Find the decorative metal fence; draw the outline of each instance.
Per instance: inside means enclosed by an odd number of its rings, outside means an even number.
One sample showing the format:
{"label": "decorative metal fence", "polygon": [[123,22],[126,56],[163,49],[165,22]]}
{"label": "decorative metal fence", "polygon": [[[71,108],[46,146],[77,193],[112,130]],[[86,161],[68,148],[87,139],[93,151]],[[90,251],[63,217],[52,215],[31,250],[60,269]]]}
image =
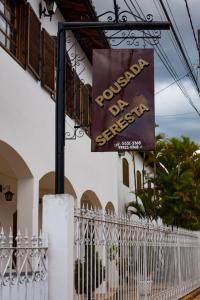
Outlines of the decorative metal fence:
{"label": "decorative metal fence", "polygon": [[30,241],[26,233],[24,237],[19,232],[15,239],[13,238],[11,230],[9,235],[7,238],[2,228],[0,235],[0,300],[48,300],[47,268],[47,248],[43,242],[42,236],[37,237],[33,236]]}
{"label": "decorative metal fence", "polygon": [[75,209],[75,236],[74,245],[75,263],[74,272],[75,274],[74,299],[83,300],[105,299],[114,300],[120,300],[149,299],[153,300],[170,299],[177,299],[200,286],[200,240],[198,234],[190,231],[162,226],[154,225],[147,222],[134,222],[126,216],[120,216],[104,214],[100,211],[84,209]]}

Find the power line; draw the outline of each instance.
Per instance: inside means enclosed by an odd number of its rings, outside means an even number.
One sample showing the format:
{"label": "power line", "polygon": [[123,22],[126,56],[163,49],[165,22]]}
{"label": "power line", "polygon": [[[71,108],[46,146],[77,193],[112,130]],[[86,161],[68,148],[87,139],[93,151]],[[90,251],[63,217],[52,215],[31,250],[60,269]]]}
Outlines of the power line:
{"label": "power line", "polygon": [[[162,47],[162,51],[164,54],[164,58],[166,63],[164,63],[162,58],[158,55],[161,60],[164,64],[166,68],[171,75],[174,79],[184,95],[188,100],[191,105],[197,113],[199,117],[200,115],[200,113],[194,104],[192,100],[187,93],[186,89],[185,88],[182,84],[183,83],[179,82],[177,74],[169,60],[163,48]],[[175,40],[176,40],[176,44],[172,39],[172,37],[175,38],[176,36],[169,37],[170,38],[175,48],[177,48],[179,45],[177,45],[177,42],[178,36]],[[189,62],[188,64],[187,58],[185,61],[186,56],[182,57],[184,60],[184,64],[186,64],[187,68],[188,69]],[[181,39],[182,41],[182,38],[178,29],[177,24],[176,25],[177,29],[179,33]],[[189,70],[190,72],[191,75],[191,66]],[[180,47],[178,49],[180,52]],[[171,10],[170,11],[173,17]],[[183,49],[182,50],[184,53]],[[180,55],[179,56],[181,59]],[[180,40],[179,43],[180,44]],[[167,66],[166,64],[167,62]],[[161,3],[160,4],[161,6]],[[157,9],[157,6],[156,7]],[[193,73],[192,74],[193,76]]]}
{"label": "power line", "polygon": [[198,116],[189,117],[173,116],[161,116],[163,117],[159,116],[155,116],[157,117],[155,118],[160,120],[161,117],[163,122],[164,119],[168,120],[173,119],[173,120],[175,119],[177,121],[181,121],[183,122],[185,120],[192,120],[196,121],[200,119],[199,118]]}
{"label": "power line", "polygon": [[[186,72],[188,72],[188,68],[184,59],[180,52],[180,50],[176,42],[175,38],[172,33],[171,31],[167,31],[167,32],[172,43],[175,49],[178,56],[179,56],[180,60],[186,69]],[[167,3],[168,7],[171,14],[177,30],[181,41],[182,41],[183,46],[186,52],[191,65],[192,65],[192,63],[187,52],[187,50],[185,46],[181,35],[176,22],[170,7],[168,1]],[[161,9],[162,9],[161,4],[156,2],[157,1],[153,0],[155,6],[162,21],[163,20],[165,19],[162,16],[158,7],[158,3],[159,4]]]}
{"label": "power line", "polygon": [[177,116],[181,116],[195,114],[195,112],[189,112],[185,113],[173,114],[166,115],[168,114],[159,114],[155,115],[160,117],[163,116],[170,117]]}
{"label": "power line", "polygon": [[[176,72],[173,66],[163,48],[161,44],[159,45],[155,45],[155,49],[156,53],[162,62],[169,73],[173,78],[176,82],[178,86],[182,92],[185,97],[186,97],[190,104],[199,116],[200,116],[200,113],[194,104],[192,100],[188,94],[186,89],[185,88],[179,80],[179,77]],[[139,17],[140,19],[142,14],[143,18],[144,20],[145,18],[145,16],[137,0],[135,0],[135,2],[137,5],[139,9],[140,10],[137,9],[132,0],[130,0],[130,4],[128,4],[127,0],[125,0],[125,3],[127,7],[132,14],[135,14],[130,6],[131,4]],[[175,47],[178,47],[177,44],[172,41]],[[179,51],[178,54],[182,61],[183,58],[183,57],[184,56],[180,57]],[[186,64],[187,57],[186,60],[185,59],[183,63]],[[190,70],[189,70],[190,72],[192,71]],[[188,70],[188,65],[187,68]]]}
{"label": "power line", "polygon": [[165,6],[163,2],[163,0],[159,0],[163,10],[167,19],[171,24],[171,28],[177,43],[181,52],[181,53],[183,56],[186,62],[186,64],[190,72],[191,77],[197,89],[197,90],[199,94],[199,87],[195,77],[193,73],[189,62],[188,61],[188,60],[182,46],[176,32],[170,18]]}
{"label": "power line", "polygon": [[[189,63],[191,67],[192,63],[190,59],[189,55],[187,51],[187,49],[185,45],[181,34],[179,29],[175,18],[172,11],[170,6],[168,0],[166,0],[166,3],[172,18],[174,23],[174,25],[177,31],[177,36],[179,36],[179,38],[182,44],[182,48],[183,47],[189,62]],[[179,50],[180,52],[180,49]]]}
{"label": "power line", "polygon": [[155,91],[155,95],[160,93],[164,91],[170,87],[175,84],[177,84],[177,82],[183,79],[183,78],[188,76],[188,74],[185,75],[178,79],[173,82],[167,86],[163,88],[156,92]]}
{"label": "power line", "polygon": [[190,23],[192,30],[196,45],[197,49],[198,53],[199,52],[199,48],[195,33],[195,32],[192,20],[189,8],[187,1],[188,0],[185,0],[186,7],[188,15],[190,22]]}

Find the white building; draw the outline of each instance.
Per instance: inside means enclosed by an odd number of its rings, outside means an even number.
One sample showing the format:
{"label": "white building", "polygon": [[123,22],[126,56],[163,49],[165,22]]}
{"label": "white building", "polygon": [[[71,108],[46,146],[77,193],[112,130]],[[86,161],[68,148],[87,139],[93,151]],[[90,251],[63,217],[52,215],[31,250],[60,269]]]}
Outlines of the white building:
{"label": "white building", "polygon": [[[95,18],[95,13],[89,1],[69,1],[58,0],[56,12],[51,19],[39,15],[39,0],[20,1],[0,0],[0,224],[8,234],[10,225],[13,229],[15,234],[19,228],[23,233],[26,227],[29,233],[37,233],[41,225],[41,219],[42,195],[54,193],[55,147],[55,114],[54,87],[55,79],[54,75],[55,61],[54,40],[51,36],[56,37],[58,21],[82,20],[87,19],[91,20]],[[89,135],[85,133],[82,137],[74,140],[66,140],[65,155],[65,192],[74,196],[77,205],[86,204],[96,206],[104,209],[108,208],[117,211],[124,211],[126,203],[134,199],[135,183],[140,184],[140,178],[143,168],[143,158],[135,152],[135,164],[131,154],[127,153],[120,157],[117,153],[91,153],[91,141]],[[90,43],[78,42],[72,32],[67,32],[67,53],[72,65],[78,76],[73,75],[76,81],[74,91],[68,91],[68,105],[77,97],[76,117],[85,125],[89,125],[89,88],[92,84],[91,48],[107,47],[107,43],[103,35],[96,32],[90,35]],[[73,133],[74,121],[68,116],[72,114],[73,108],[68,106],[66,117],[66,131]],[[4,193],[9,190],[14,193],[12,201],[5,201]],[[80,39],[84,38],[83,32]],[[70,78],[68,78],[68,88]],[[72,92],[76,92],[74,97]]]}

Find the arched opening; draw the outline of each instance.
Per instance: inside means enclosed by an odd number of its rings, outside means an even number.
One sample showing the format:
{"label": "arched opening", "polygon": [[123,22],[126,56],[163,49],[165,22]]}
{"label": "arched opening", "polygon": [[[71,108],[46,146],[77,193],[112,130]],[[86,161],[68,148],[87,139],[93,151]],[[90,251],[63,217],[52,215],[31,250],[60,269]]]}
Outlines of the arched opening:
{"label": "arched opening", "polygon": [[[39,230],[42,229],[42,198],[44,195],[53,194],[55,193],[55,171],[54,173],[53,171],[46,174],[40,179],[39,184],[39,210],[38,217],[39,227],[38,225]],[[77,197],[75,191],[70,181],[65,177],[64,180],[64,193],[72,195],[76,200]]]}
{"label": "arched opening", "polygon": [[110,214],[114,214],[115,213],[115,209],[113,204],[111,204],[113,203],[109,201],[106,205],[105,209],[106,213]]}
{"label": "arched opening", "polygon": [[80,204],[81,208],[84,207],[88,207],[88,209],[93,209],[97,208],[98,209],[102,209],[102,206],[100,201],[96,194],[92,191],[90,190],[88,190],[84,192],[81,198],[81,200]]}
{"label": "arched opening", "polygon": [[[21,229],[30,228],[31,224],[32,217],[32,211],[25,209],[30,205],[31,208],[32,206],[30,202],[31,195],[30,197],[31,190],[27,188],[30,183],[30,179],[32,179],[32,175],[30,170],[24,160],[16,150],[15,150],[9,145],[3,141],[0,140],[0,227],[3,227],[6,234],[8,234],[11,227],[13,232],[13,236],[16,236],[18,226]],[[5,195],[7,191],[13,192],[13,197],[6,200]],[[29,222],[30,224],[25,224],[27,220],[25,216],[23,220],[22,215],[28,215]]]}

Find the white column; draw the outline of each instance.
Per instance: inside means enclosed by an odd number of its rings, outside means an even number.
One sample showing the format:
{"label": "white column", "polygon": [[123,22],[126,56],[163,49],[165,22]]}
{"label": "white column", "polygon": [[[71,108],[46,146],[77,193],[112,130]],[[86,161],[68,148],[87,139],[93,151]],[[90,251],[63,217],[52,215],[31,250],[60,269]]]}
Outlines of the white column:
{"label": "white column", "polygon": [[43,197],[43,232],[48,235],[48,278],[49,296],[49,300],[53,300],[58,299],[60,300],[73,299],[73,291],[74,283],[73,285],[74,275],[74,260],[73,256],[74,238],[74,199],[71,195],[65,194],[67,195],[47,195]]}
{"label": "white column", "polygon": [[37,181],[33,178],[25,178],[23,179],[18,179],[17,186],[17,220],[18,218],[17,225],[17,229],[21,231],[22,234],[24,234],[25,230],[28,230],[28,234],[31,235],[37,234],[37,226],[38,220],[34,218],[35,216],[35,209],[37,214],[37,207],[35,207],[35,202],[37,205],[38,201],[38,185]]}

